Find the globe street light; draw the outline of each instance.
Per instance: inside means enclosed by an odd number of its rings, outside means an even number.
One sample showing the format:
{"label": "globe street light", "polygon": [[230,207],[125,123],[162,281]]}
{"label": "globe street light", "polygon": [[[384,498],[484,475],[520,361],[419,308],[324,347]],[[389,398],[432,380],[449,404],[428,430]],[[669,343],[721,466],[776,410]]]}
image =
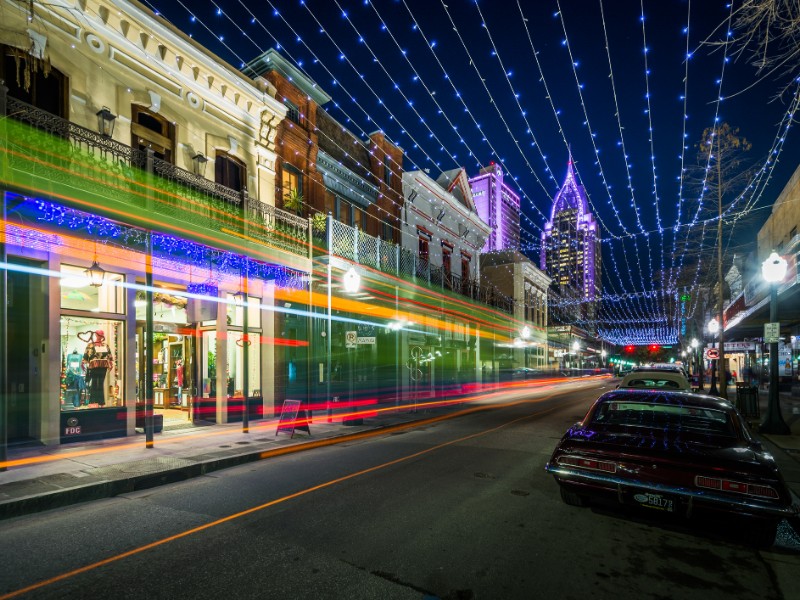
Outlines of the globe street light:
{"label": "globe street light", "polygon": [[577,340],[573,343],[572,347],[574,352],[577,356],[576,362],[578,365],[578,369],[580,369],[580,362],[581,358],[579,350],[580,350],[580,344]]}
{"label": "globe street light", "polygon": [[[710,395],[720,395],[717,388],[716,367],[716,361],[711,358],[711,386],[709,392]],[[716,318],[712,318],[708,323],[707,327],[709,332],[715,337],[720,328],[720,324]]]}
{"label": "globe street light", "polygon": [[[769,343],[770,365],[770,374],[767,412],[765,420],[761,425],[760,430],[763,433],[786,435],[790,434],[790,429],[783,419],[780,406],[778,386],[778,341],[776,337],[771,339]],[[785,278],[787,267],[787,261],[773,251],[770,255],[762,264],[762,276],[770,285],[770,323],[774,324],[778,322],[777,317],[777,285]]]}
{"label": "globe street light", "polygon": [[691,340],[691,345],[694,351],[694,359],[695,371],[698,377],[698,390],[704,390],[704,376],[703,371],[702,364],[698,355],[698,350],[699,342],[696,337]]}

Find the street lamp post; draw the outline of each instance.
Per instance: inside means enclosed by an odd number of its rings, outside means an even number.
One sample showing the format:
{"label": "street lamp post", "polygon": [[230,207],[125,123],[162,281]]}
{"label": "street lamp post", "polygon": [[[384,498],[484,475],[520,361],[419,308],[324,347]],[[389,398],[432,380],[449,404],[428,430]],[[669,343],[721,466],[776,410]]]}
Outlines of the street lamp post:
{"label": "street lamp post", "polygon": [[698,377],[698,390],[704,390],[704,376],[703,372],[702,363],[699,358],[698,351],[699,342],[695,337],[691,341],[691,345],[693,349],[694,353],[694,359],[695,371]]}
{"label": "street lamp post", "polygon": [[[343,425],[363,425],[363,418],[359,417],[353,417],[354,409],[354,365],[353,352],[354,348],[348,346],[347,350],[349,371],[348,384],[349,393],[348,412],[351,416],[343,420]],[[359,293],[361,276],[351,267],[344,275],[342,280],[344,291],[349,294]]]}
{"label": "street lamp post", "polygon": [[[716,362],[713,358],[711,361],[711,386],[709,392],[710,395],[718,396],[719,392],[717,388],[717,373]],[[708,324],[708,331],[715,337],[719,331],[720,325],[716,318],[712,318]]]}
{"label": "street lamp post", "polygon": [[601,350],[602,368],[606,368],[607,366],[606,358],[607,356],[607,351],[604,349]]}
{"label": "street lamp post", "polygon": [[581,359],[580,350],[580,345],[578,341],[576,340],[573,344],[572,348],[577,357],[576,359],[576,363],[578,366],[578,370],[580,370],[580,363]]}
{"label": "street lamp post", "polygon": [[[773,337],[769,342],[770,364],[770,375],[767,412],[765,419],[759,429],[763,433],[786,435],[790,434],[790,429],[783,419],[780,405],[778,385],[778,337]],[[778,323],[777,316],[777,285],[785,278],[787,267],[787,261],[773,251],[770,255],[762,264],[762,276],[770,285],[770,324]]]}

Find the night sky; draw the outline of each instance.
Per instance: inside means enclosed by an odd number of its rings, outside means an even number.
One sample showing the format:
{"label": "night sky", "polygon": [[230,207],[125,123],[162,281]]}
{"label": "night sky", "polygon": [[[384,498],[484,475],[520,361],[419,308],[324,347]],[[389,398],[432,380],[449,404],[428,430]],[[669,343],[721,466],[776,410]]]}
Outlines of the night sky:
{"label": "night sky", "polygon": [[763,174],[741,198],[727,197],[725,206],[734,203],[725,219],[727,257],[753,249],[757,230],[767,218],[771,206],[800,160],[800,144],[794,131],[785,136],[785,121],[795,87],[775,98],[788,82],[771,77],[755,84],[757,73],[745,57],[735,58],[732,46],[704,43],[736,39],[727,22],[732,8],[722,0],[643,1],[617,0],[228,0],[144,0],[145,4],[236,68],[268,49],[277,47],[334,98],[325,108],[356,135],[381,130],[406,151],[406,169],[428,168],[435,178],[439,171],[464,166],[471,177],[491,161],[501,162],[522,195],[523,249],[538,263],[539,235],[564,176],[570,147],[579,176],[587,190],[603,236],[603,302],[598,326],[608,338],[622,343],[671,342],[677,331],[676,324],[663,321],[680,291],[711,281],[716,231],[716,199],[702,198],[696,177],[681,173],[698,162],[695,146],[703,130],[718,121],[731,123],[754,145],[746,159]]}

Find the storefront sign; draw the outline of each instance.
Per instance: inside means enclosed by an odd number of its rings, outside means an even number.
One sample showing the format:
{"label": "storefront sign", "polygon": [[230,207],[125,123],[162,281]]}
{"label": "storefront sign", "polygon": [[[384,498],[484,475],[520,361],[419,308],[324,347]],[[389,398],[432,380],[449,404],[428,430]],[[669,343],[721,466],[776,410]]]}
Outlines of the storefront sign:
{"label": "storefront sign", "polygon": [[[726,353],[730,352],[734,352],[755,351],[756,347],[755,342],[724,342],[724,348]],[[709,348],[719,348],[719,343],[710,343],[706,345]]]}
{"label": "storefront sign", "polygon": [[357,344],[360,345],[375,345],[376,343],[376,337],[372,336],[367,336],[361,337],[357,337]]}
{"label": "storefront sign", "polygon": [[764,323],[764,343],[777,343],[780,339],[780,323]]}

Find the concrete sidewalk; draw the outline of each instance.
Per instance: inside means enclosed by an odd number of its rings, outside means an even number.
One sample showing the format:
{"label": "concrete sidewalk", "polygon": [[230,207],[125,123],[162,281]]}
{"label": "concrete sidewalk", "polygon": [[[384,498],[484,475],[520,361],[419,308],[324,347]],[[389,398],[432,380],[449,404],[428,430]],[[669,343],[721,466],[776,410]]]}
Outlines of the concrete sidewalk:
{"label": "concrete sidewalk", "polygon": [[[329,422],[326,413],[315,412],[309,424],[311,435],[301,431],[276,434],[277,419],[252,421],[248,434],[243,433],[241,423],[209,426],[185,426],[156,435],[154,448],[145,448],[145,435],[86,443],[9,450],[9,469],[0,473],[0,520],[185,480],[214,471],[287,453],[308,450],[369,431],[382,431],[441,416],[472,406],[458,402],[447,406],[429,407],[415,411],[413,406],[376,405],[377,415],[364,418],[362,425],[346,426],[339,422]],[[790,489],[800,499],[800,399],[781,395],[784,419],[792,428],[792,436],[758,435],[775,457]],[[759,393],[762,419],[766,409],[766,392]],[[758,419],[754,419],[752,429],[757,432]],[[736,392],[732,387],[730,397],[735,400]]]}

